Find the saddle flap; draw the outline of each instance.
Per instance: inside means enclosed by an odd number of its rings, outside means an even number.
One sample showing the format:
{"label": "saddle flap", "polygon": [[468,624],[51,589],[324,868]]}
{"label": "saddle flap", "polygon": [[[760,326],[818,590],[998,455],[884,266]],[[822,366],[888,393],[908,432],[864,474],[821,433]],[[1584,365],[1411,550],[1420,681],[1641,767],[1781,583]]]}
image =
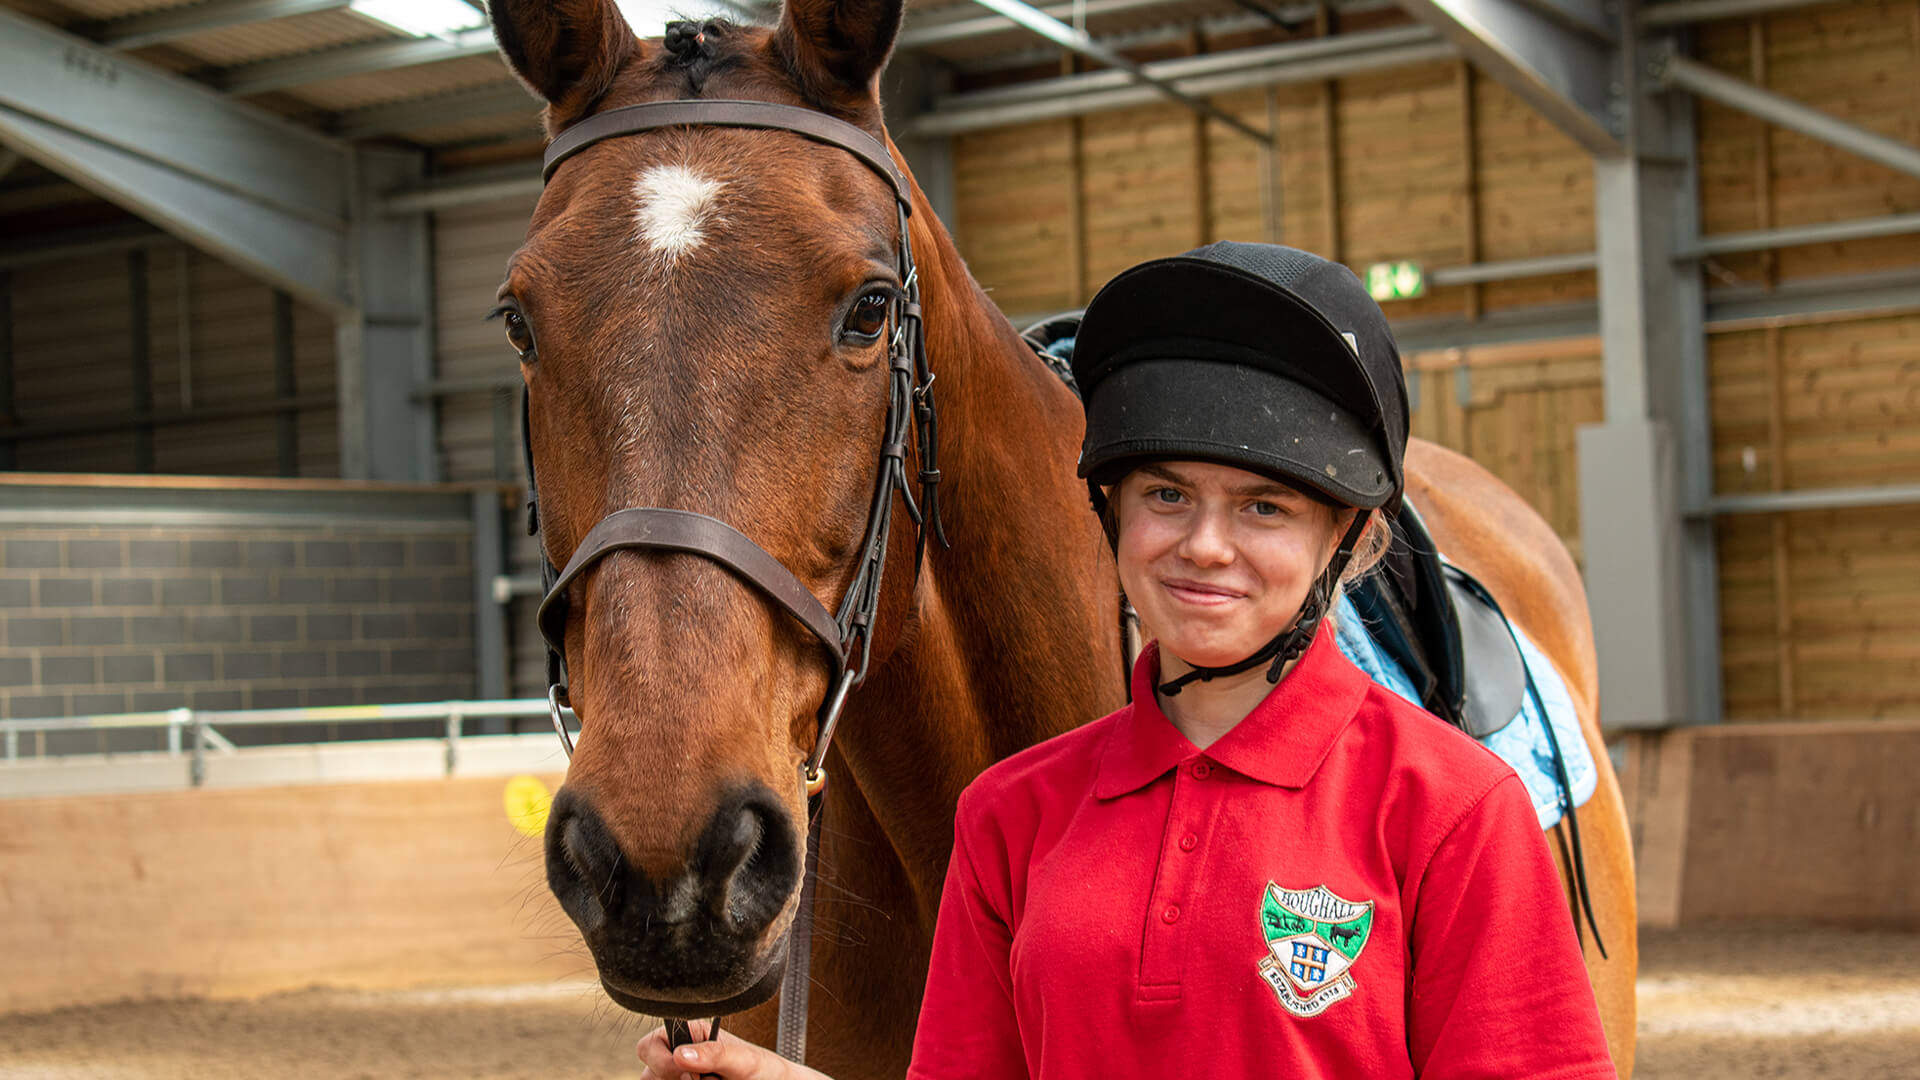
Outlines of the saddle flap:
{"label": "saddle flap", "polygon": [[1520,714],[1525,693],[1526,673],[1523,658],[1503,613],[1488,602],[1485,588],[1456,566],[1445,565],[1445,579],[1457,629],[1464,681],[1460,723],[1466,732],[1476,738],[1485,738],[1504,728]]}
{"label": "saddle flap", "polygon": [[1504,618],[1483,587],[1462,570],[1445,562],[1415,508],[1408,502],[1392,523],[1392,541],[1380,567],[1357,583],[1349,595],[1365,621],[1368,635],[1405,672],[1428,710],[1480,739],[1503,729],[1519,714],[1525,690],[1524,663]]}

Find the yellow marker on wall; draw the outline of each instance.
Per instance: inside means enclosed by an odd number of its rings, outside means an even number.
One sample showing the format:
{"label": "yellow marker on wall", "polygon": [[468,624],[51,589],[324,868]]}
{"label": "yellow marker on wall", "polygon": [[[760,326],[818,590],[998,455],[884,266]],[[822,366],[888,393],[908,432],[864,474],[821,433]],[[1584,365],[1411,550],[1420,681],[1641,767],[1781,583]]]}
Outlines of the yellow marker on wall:
{"label": "yellow marker on wall", "polygon": [[508,780],[504,790],[504,803],[506,814],[511,824],[526,837],[538,837],[543,834],[550,809],[551,796],[545,784],[539,778],[529,775],[517,775]]}

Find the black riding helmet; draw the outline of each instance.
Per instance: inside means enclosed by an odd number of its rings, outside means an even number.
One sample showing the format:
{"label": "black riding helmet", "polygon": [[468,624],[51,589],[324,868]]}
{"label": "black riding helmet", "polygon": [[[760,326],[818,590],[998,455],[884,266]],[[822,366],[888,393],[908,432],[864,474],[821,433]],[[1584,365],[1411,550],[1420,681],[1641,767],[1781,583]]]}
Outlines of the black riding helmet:
{"label": "black riding helmet", "polygon": [[[1117,483],[1134,468],[1151,460],[1202,460],[1254,471],[1312,491],[1341,506],[1397,514],[1404,488],[1403,458],[1408,432],[1408,404],[1399,355],[1383,312],[1346,267],[1307,252],[1276,245],[1222,242],[1128,269],[1103,287],[1086,309],[1073,349],[1072,368],[1086,407],[1086,432],[1078,467],[1098,510],[1104,510],[1103,487]],[[1188,682],[1232,674],[1269,662],[1269,682],[1310,643],[1367,520],[1362,513],[1344,536],[1332,561],[1315,582],[1294,626],[1240,663],[1196,670],[1159,688],[1172,695]]]}

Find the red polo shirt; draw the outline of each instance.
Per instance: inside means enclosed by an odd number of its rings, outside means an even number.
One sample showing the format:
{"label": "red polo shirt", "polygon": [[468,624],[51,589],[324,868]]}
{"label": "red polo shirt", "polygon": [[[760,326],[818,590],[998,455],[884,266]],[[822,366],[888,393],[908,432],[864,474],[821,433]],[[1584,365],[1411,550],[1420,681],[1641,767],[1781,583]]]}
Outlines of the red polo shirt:
{"label": "red polo shirt", "polygon": [[1566,901],[1522,784],[1507,765],[1468,737],[1371,682],[1341,655],[1326,627],[1301,660],[1254,712],[1204,752],[1195,748],[1160,712],[1153,695],[1158,653],[1150,647],[1133,671],[1133,705],[994,765],[963,794],[910,1078],[1110,1078],[1172,1074],[1208,1077],[1614,1077]]}

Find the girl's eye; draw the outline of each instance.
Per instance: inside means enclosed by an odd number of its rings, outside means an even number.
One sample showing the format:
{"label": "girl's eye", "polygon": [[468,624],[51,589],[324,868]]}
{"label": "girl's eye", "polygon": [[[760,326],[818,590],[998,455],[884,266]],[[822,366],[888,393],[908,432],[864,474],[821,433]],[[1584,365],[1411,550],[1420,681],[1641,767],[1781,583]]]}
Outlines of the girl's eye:
{"label": "girl's eye", "polygon": [[535,348],[535,344],[531,328],[522,314],[516,311],[509,310],[502,315],[509,344],[524,360],[530,358]]}
{"label": "girl's eye", "polygon": [[879,338],[887,323],[891,296],[883,292],[872,292],[864,295],[858,300],[847,317],[842,329],[843,338],[857,344],[870,344]]}
{"label": "girl's eye", "polygon": [[1250,510],[1257,516],[1268,517],[1277,516],[1283,512],[1281,507],[1274,503],[1265,501],[1258,501],[1251,504]]}
{"label": "girl's eye", "polygon": [[1164,487],[1160,487],[1149,492],[1149,497],[1154,500],[1163,504],[1172,505],[1179,503],[1182,498],[1181,493],[1175,489]]}

